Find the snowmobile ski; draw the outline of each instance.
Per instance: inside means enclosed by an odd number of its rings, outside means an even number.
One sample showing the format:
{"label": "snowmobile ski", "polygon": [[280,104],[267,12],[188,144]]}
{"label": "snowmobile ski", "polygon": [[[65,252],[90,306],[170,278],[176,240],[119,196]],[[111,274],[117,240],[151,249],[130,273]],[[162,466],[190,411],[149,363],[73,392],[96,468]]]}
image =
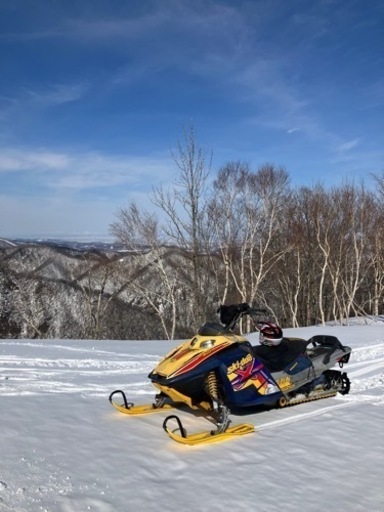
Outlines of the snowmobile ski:
{"label": "snowmobile ski", "polygon": [[[163,427],[168,436],[175,441],[185,445],[196,445],[207,444],[229,440],[255,431],[254,425],[247,423],[239,424],[235,426],[229,427],[223,432],[216,433],[216,431],[204,431],[193,434],[188,434],[183,426],[179,417],[175,415],[171,415],[166,418],[163,423]],[[169,429],[168,422],[175,419],[177,426],[174,430]]]}
{"label": "snowmobile ski", "polygon": [[[125,393],[121,390],[115,390],[110,394],[109,399],[110,403],[120,412],[129,415],[141,415],[150,414],[158,412],[161,412],[165,410],[173,409],[175,408],[171,404],[167,403],[161,398],[156,397],[155,403],[151,404],[136,405],[132,402],[128,402]],[[121,395],[123,401],[122,405],[114,401],[112,397],[117,394]]]}

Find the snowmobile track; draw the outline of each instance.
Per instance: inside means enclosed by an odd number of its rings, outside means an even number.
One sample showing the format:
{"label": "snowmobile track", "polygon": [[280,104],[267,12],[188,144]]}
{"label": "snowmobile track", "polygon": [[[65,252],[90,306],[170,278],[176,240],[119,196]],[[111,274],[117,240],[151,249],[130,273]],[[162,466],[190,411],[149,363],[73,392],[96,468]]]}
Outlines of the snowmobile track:
{"label": "snowmobile track", "polygon": [[255,423],[255,428],[256,432],[259,432],[292,424],[326,414],[341,409],[361,405],[361,403],[382,404],[383,402],[383,397],[362,396],[361,394],[359,401],[354,398],[350,400],[350,396],[346,396],[341,399],[343,403],[339,403],[325,406],[309,412],[295,414],[285,418],[262,423]]}

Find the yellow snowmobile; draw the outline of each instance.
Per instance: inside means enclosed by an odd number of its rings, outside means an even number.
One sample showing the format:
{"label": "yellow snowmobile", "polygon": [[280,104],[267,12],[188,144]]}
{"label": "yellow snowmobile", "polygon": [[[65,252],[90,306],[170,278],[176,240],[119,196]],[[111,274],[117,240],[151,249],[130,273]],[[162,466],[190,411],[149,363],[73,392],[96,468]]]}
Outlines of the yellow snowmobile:
{"label": "yellow snowmobile", "polygon": [[[345,394],[349,392],[350,383],[346,373],[330,369],[337,364],[341,367],[349,361],[351,348],[342,345],[336,337],[324,335],[315,336],[308,341],[295,338],[283,338],[281,329],[274,323],[261,319],[267,310],[253,308],[244,303],[239,305],[221,306],[219,310],[221,323],[208,322],[201,326],[196,335],[167,354],[149,375],[149,379],[159,391],[153,404],[137,405],[129,403],[123,390],[114,390],[108,400],[121,412],[129,415],[153,413],[187,406],[192,409],[202,411],[215,425],[215,429],[188,435],[178,415],[170,415],[163,422],[164,431],[173,439],[181,443],[190,445],[215,442],[254,432],[254,425],[245,422],[231,427],[230,412],[259,406],[280,407],[333,396],[338,392]],[[247,339],[233,331],[237,321],[245,315],[250,315],[265,342],[257,346],[252,346]],[[121,403],[116,402],[116,396],[120,396]]]}

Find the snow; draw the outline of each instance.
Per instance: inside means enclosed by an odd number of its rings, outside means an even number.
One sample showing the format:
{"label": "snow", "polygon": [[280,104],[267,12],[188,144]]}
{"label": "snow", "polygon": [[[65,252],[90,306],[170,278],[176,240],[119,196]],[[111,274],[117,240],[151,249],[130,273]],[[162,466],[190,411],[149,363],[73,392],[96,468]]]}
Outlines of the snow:
{"label": "snow", "polygon": [[[371,319],[363,325],[314,327],[286,330],[285,335],[308,338],[314,334],[332,334],[354,349],[349,364],[344,367],[351,380],[351,394],[277,410],[231,417],[233,423],[250,422],[256,425],[256,432],[235,440],[204,446],[187,447],[170,440],[162,429],[166,411],[148,416],[128,417],[118,412],[109,404],[108,396],[114,389],[124,389],[128,397],[137,403],[150,403],[155,392],[146,375],[177,342],[153,341],[0,340],[0,512],[108,512],[211,511],[312,512],[336,510],[340,512],[384,512],[383,476],[384,472],[384,325],[383,318]],[[178,413],[189,432],[210,428],[212,424],[184,409]],[[256,344],[256,334],[249,339]]]}

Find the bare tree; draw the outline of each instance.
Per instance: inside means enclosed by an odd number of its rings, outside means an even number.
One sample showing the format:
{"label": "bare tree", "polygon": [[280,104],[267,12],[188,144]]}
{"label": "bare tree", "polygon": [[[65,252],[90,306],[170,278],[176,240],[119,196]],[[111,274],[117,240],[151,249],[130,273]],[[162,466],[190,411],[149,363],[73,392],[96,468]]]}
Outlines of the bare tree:
{"label": "bare tree", "polygon": [[369,236],[368,243],[370,250],[371,258],[371,275],[370,286],[368,286],[368,295],[367,299],[369,311],[376,316],[383,311],[384,299],[384,216],[380,213],[375,217],[376,223],[376,228]]}
{"label": "bare tree", "polygon": [[[246,185],[246,182],[251,173],[248,165],[240,162],[229,162],[219,170],[213,185],[213,194],[208,206],[209,218],[213,227],[213,235],[214,239],[213,246],[215,250],[219,252],[221,258],[215,261],[217,269],[216,274],[220,280],[217,284],[217,293],[219,298],[219,302],[225,303],[228,297],[233,291],[233,283],[238,281],[233,279],[233,274],[234,262],[240,257],[241,237],[241,227],[244,222],[244,212],[242,206],[242,193]],[[224,267],[223,273],[218,270]],[[237,285],[237,294],[239,291],[239,286]],[[240,300],[243,296],[240,291]]]}
{"label": "bare tree", "polygon": [[[327,191],[322,186],[318,185],[311,189],[302,188],[295,195],[295,205],[290,214],[288,237],[291,235],[295,250],[290,255],[295,255],[297,268],[291,258],[285,268],[279,265],[279,280],[282,293],[288,302],[288,310],[293,314],[295,304],[299,307],[298,297],[293,292],[299,290],[295,284],[300,286],[300,300],[303,313],[298,315],[302,320],[303,326],[318,321],[324,323],[329,320],[345,319],[351,314],[362,310],[362,295],[372,264],[371,258],[375,252],[374,243],[376,239],[373,234],[376,215],[372,198],[367,192],[352,185],[344,185]],[[367,249],[370,238],[371,248]],[[293,324],[295,324],[295,315],[293,315]]]}
{"label": "bare tree", "polygon": [[207,191],[207,184],[211,169],[211,156],[207,158],[201,147],[197,143],[193,127],[184,130],[184,141],[178,141],[176,151],[171,154],[179,171],[178,177],[172,190],[166,190],[162,187],[158,187],[154,192],[153,202],[160,210],[165,218],[165,223],[162,228],[169,244],[174,245],[184,250],[186,255],[190,257],[192,264],[192,311],[196,322],[205,318],[207,306],[206,299],[206,289],[209,284],[206,280],[208,276],[206,255],[208,251],[209,237],[207,230],[206,214],[207,212],[205,199]]}
{"label": "bare tree", "polygon": [[372,177],[376,184],[376,191],[374,205],[371,210],[370,214],[373,220],[375,228],[370,231],[369,238],[370,253],[372,256],[372,283],[369,290],[369,298],[370,308],[373,314],[377,315],[383,310],[384,302],[384,171],[381,175],[373,174]]}
{"label": "bare tree", "polygon": [[343,272],[341,278],[341,282],[343,302],[344,307],[343,312],[345,318],[348,319],[352,312],[357,315],[361,310],[356,301],[357,294],[363,283],[372,263],[372,258],[367,258],[368,235],[375,227],[375,220],[372,214],[374,211],[374,202],[371,194],[365,191],[363,186],[359,189],[351,185],[346,185],[341,189],[342,199],[342,205],[341,210],[345,219],[345,224],[347,227],[343,234],[346,244],[346,249],[344,253]]}
{"label": "bare tree", "polygon": [[116,265],[116,256],[109,257],[103,253],[86,253],[82,256],[83,264],[76,269],[76,276],[73,282],[77,283],[83,293],[86,314],[83,324],[84,336],[93,339],[104,339],[107,335],[107,327],[106,316],[113,300],[118,296],[121,290],[119,287],[113,286],[114,278],[117,270]]}
{"label": "bare tree", "polygon": [[43,327],[45,319],[44,316],[44,306],[39,293],[36,293],[36,289],[39,285],[34,278],[26,276],[20,276],[18,280],[18,291],[13,302],[14,312],[15,318],[19,317],[22,328],[21,333],[22,337],[39,338],[44,338]]}
{"label": "bare tree", "polygon": [[[303,243],[303,220],[301,216],[301,212],[298,207],[297,196],[291,196],[287,202],[286,209],[286,216],[280,236],[283,244],[289,249],[275,266],[274,275],[274,279],[268,281],[270,284],[269,288],[274,297],[278,300],[284,313],[284,318],[290,318],[286,323],[290,326],[297,327],[300,325],[299,317],[300,313],[300,296],[302,288],[305,247]],[[276,282],[277,286],[272,285]]]}
{"label": "bare tree", "polygon": [[167,339],[173,339],[176,327],[177,297],[180,285],[178,287],[178,271],[177,266],[170,268],[170,254],[171,250],[161,243],[158,222],[154,214],[141,211],[133,201],[128,207],[120,210],[117,215],[118,221],[111,225],[111,231],[116,237],[130,252],[129,274],[126,278],[124,287],[132,290],[141,297],[152,309],[160,320],[163,332]]}
{"label": "bare tree", "polygon": [[326,320],[326,316],[324,300],[324,296],[327,277],[329,270],[329,264],[331,253],[334,249],[332,242],[332,228],[336,215],[334,205],[325,191],[322,186],[317,186],[312,196],[312,212],[316,238],[318,247],[322,255],[322,259],[320,265],[320,277],[318,289],[318,306],[321,323],[325,324]]}
{"label": "bare tree", "polygon": [[318,216],[322,208],[324,192],[321,187],[310,188],[302,187],[293,192],[286,206],[285,215],[285,220],[281,234],[282,243],[290,249],[278,263],[275,270],[276,279],[278,284],[276,292],[273,292],[274,288],[271,283],[272,293],[276,296],[281,295],[284,318],[291,318],[287,325],[308,325],[318,321],[319,312],[318,307],[319,298],[323,293],[318,290],[321,283],[321,271],[324,267],[324,261],[323,254],[318,245],[319,233],[319,225]]}
{"label": "bare tree", "polygon": [[228,288],[229,277],[238,293],[240,300],[250,302],[257,301],[260,285],[277,262],[289,248],[279,244],[279,233],[284,217],[284,206],[289,194],[288,185],[289,180],[287,172],[283,169],[278,169],[268,164],[261,167],[257,172],[252,172],[245,164],[233,163],[223,168],[214,184],[215,196],[215,209],[217,221],[216,236],[226,270],[226,288]]}

